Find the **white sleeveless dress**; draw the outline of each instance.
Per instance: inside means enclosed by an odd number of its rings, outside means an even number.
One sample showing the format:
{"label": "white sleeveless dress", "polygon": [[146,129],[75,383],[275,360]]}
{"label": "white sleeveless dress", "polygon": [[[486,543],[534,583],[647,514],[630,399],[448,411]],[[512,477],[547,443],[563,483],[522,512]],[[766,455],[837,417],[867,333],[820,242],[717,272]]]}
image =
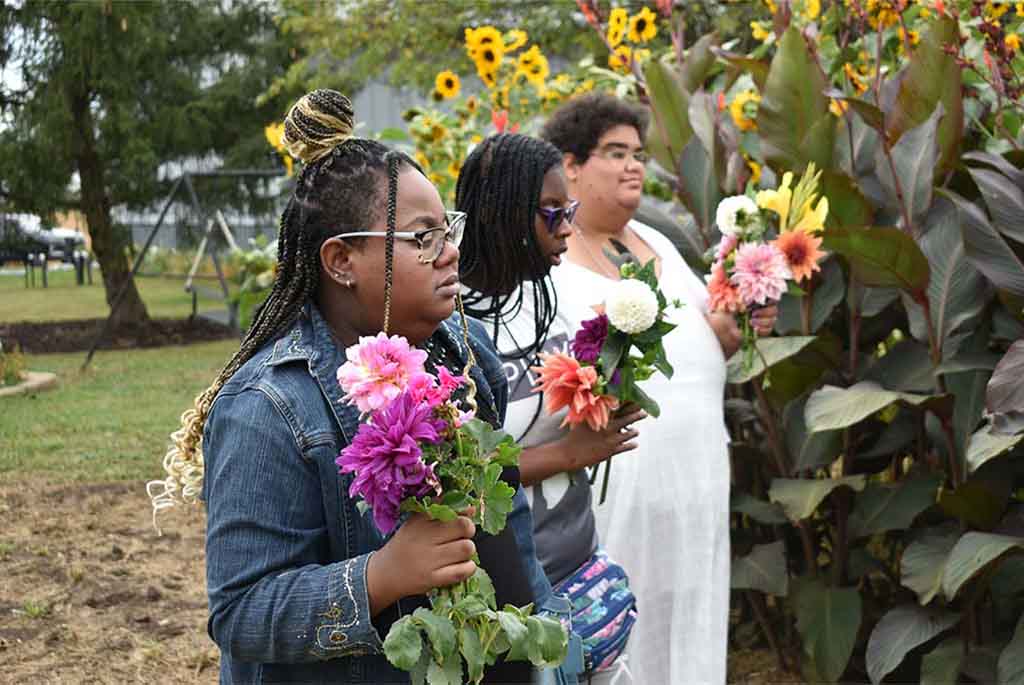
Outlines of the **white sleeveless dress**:
{"label": "white sleeveless dress", "polygon": [[[646,685],[725,684],[726,672],[730,570],[729,523],[728,507],[730,475],[723,407],[726,376],[724,356],[716,336],[704,318],[707,297],[705,287],[665,237],[640,222],[629,224],[661,259],[660,285],[668,300],[679,299],[684,305],[669,316],[678,327],[663,340],[675,374],[671,380],[657,374],[641,386],[659,404],[662,416],[639,423],[638,449],[613,458],[607,500],[599,506],[600,478],[594,485],[594,505],[601,544],[626,570],[638,602],[638,621],[629,642],[627,662],[635,683]],[[584,311],[602,302],[617,282],[567,261],[552,271],[561,310]]]}

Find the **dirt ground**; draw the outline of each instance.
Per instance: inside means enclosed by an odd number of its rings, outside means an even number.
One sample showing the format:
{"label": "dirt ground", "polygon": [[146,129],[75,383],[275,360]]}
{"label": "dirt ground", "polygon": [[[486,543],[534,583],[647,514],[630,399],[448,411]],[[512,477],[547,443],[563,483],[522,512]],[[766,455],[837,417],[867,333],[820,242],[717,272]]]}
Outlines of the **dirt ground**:
{"label": "dirt ground", "polygon": [[[104,324],[104,319],[83,319],[51,322],[28,322],[0,323],[0,338],[7,344],[12,343],[26,353],[33,354],[83,352],[88,350]],[[144,327],[124,328],[106,336],[98,349],[133,349],[141,347],[153,347],[210,341],[238,337],[230,328],[198,316],[196,319],[153,319]]]}
{"label": "dirt ground", "polygon": [[[41,481],[21,480],[0,484],[0,648],[0,683],[18,684],[139,683],[217,683],[218,651],[205,632],[206,610],[203,549],[203,511],[174,511],[161,517],[163,536],[158,537],[152,527],[149,503],[141,483],[49,485]],[[745,650],[730,654],[730,682],[757,683],[793,682],[794,678],[778,672],[770,652]]]}

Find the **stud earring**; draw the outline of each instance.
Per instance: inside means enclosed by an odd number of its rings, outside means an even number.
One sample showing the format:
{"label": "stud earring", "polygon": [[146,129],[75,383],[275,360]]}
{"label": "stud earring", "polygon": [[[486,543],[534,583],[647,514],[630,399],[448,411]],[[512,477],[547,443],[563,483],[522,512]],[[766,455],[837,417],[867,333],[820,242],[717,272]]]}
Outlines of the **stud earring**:
{"label": "stud earring", "polygon": [[354,283],[352,279],[346,279],[345,283],[346,287],[351,289],[353,287]]}

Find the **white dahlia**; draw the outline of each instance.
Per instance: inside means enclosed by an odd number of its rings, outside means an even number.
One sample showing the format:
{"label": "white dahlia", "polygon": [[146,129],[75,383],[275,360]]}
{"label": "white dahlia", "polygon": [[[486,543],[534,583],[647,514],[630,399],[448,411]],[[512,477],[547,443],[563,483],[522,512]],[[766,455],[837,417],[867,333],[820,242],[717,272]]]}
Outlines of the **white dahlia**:
{"label": "white dahlia", "polygon": [[738,195],[725,198],[718,205],[715,218],[717,226],[723,235],[728,236],[736,235],[742,232],[749,222],[757,216],[759,210],[754,200],[745,195]]}
{"label": "white dahlia", "polygon": [[626,279],[617,284],[606,303],[606,314],[611,324],[617,329],[628,334],[637,334],[647,330],[655,323],[659,310],[657,295],[647,284],[635,279]]}

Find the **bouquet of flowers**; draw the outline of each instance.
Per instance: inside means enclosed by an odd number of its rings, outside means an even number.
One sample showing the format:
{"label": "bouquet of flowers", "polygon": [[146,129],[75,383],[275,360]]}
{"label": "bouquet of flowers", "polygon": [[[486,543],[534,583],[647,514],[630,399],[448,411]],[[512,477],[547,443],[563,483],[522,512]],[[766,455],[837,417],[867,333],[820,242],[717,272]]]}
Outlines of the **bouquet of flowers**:
{"label": "bouquet of flowers", "polygon": [[820,271],[819,261],[827,254],[820,250],[822,239],[816,235],[823,230],[828,211],[828,199],[817,194],[821,174],[811,162],[795,188],[790,188],[794,174],[786,172],[778,189],[758,191],[754,200],[746,194],[728,197],[721,201],[716,211],[716,223],[723,237],[714,250],[711,272],[707,277],[710,310],[738,314],[743,335],[743,367],[748,370],[753,366],[756,337],[750,319],[751,310],[778,301],[784,293],[803,294],[794,284],[810,279],[814,271]]}
{"label": "bouquet of flowers", "polygon": [[[341,472],[354,474],[348,495],[358,498],[361,511],[371,510],[376,526],[384,535],[396,530],[404,513],[421,512],[436,520],[453,521],[460,513],[472,507],[474,523],[491,535],[504,530],[515,490],[499,478],[504,467],[517,465],[520,450],[511,437],[460,409],[454,395],[465,387],[472,393],[472,382],[441,367],[436,376],[425,372],[426,352],[410,346],[405,338],[383,334],[364,338],[347,350],[348,361],[338,369],[337,377],[349,404],[357,406],[368,419],[336,460]],[[434,590],[430,595],[431,609],[422,608],[394,623],[384,642],[384,654],[395,667],[411,672],[412,683],[449,684],[480,683],[486,665],[493,665],[502,653],[509,660],[528,660],[538,667],[560,664],[567,652],[567,635],[559,621],[532,615],[533,606],[497,608],[493,584],[486,572],[479,567],[471,578],[453,586]]]}
{"label": "bouquet of flowers", "polygon": [[[620,267],[621,280],[605,303],[603,313],[583,323],[570,346],[572,354],[541,354],[542,366],[532,368],[539,375],[534,392],[545,392],[547,410],[551,415],[568,406],[568,413],[561,426],[585,423],[594,431],[605,429],[614,411],[624,404],[633,403],[655,418],[660,415],[659,406],[637,385],[659,371],[670,379],[674,371],[666,356],[662,340],[676,326],[665,319],[670,304],[660,290],[653,260],[642,266],[629,260]],[[610,460],[606,460],[600,503],[605,501],[610,469]]]}

